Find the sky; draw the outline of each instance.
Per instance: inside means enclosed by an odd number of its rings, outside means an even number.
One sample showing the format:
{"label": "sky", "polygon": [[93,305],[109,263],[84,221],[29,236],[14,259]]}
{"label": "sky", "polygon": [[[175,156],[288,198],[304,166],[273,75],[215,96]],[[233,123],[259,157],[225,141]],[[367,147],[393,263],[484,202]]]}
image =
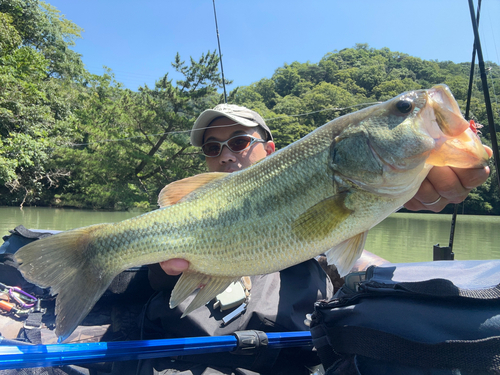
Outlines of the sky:
{"label": "sky", "polygon": [[[358,43],[366,43],[373,49],[386,48],[427,60],[471,62],[473,37],[468,0],[276,0],[215,0],[225,79],[233,80],[233,84],[227,87],[228,91],[238,86],[245,86],[264,78],[270,78],[276,69],[294,61],[316,63],[327,53],[353,47]],[[170,78],[179,79],[171,65],[177,52],[187,63],[192,56],[196,61],[204,52],[218,50],[213,0],[45,0],[85,31],[72,49],[81,54],[88,71],[100,75],[104,73],[103,65],[111,68],[117,81],[134,91],[145,84],[151,87],[168,72]],[[483,0],[479,28],[484,59],[500,65],[500,0]]]}

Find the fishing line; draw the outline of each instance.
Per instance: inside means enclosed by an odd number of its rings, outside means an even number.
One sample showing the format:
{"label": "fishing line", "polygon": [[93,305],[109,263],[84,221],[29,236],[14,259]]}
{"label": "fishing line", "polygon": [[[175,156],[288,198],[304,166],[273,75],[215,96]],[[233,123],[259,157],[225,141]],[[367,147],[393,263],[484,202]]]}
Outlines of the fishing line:
{"label": "fishing line", "polygon": [[[116,139],[107,139],[99,141],[95,141],[86,143],[70,143],[55,145],[58,147],[75,147],[106,143],[127,141],[129,140],[148,137],[177,134],[190,133],[191,129],[189,130],[182,130],[151,134],[147,134]],[[320,110],[304,113],[292,115],[286,115],[286,114],[270,118],[263,119],[267,122],[277,120],[281,120],[287,117],[301,117],[322,112],[329,111],[340,111],[349,109],[361,106],[365,106],[374,105],[382,102],[372,102],[370,103],[362,103],[340,108],[336,107],[332,107]],[[222,128],[232,126],[238,123],[232,123],[232,124],[213,126],[210,128]],[[197,129],[198,131],[205,130],[209,127]]]}
{"label": "fishing line", "polygon": [[[470,111],[470,107],[472,92],[474,77],[474,71],[476,66],[475,62],[477,49],[476,46],[476,41],[474,41],[473,46],[472,54],[472,58],[469,77],[469,84],[467,96],[466,108],[464,117],[468,122],[470,119],[469,113]],[[477,9],[477,13],[476,17],[477,21],[477,25],[479,25],[480,14],[481,4],[481,0],[479,0]],[[454,240],[450,239],[450,248],[453,241]],[[455,209],[456,212],[456,206]]]}
{"label": "fishing line", "polygon": [[332,107],[325,109],[294,115],[286,115],[286,114],[278,116],[271,118],[265,119],[265,121],[271,121],[285,117],[299,117],[322,112],[331,110],[334,111],[341,111],[347,109],[368,105],[373,105],[383,103],[381,102],[374,102],[370,103],[362,103],[342,108]]}
{"label": "fishing line", "polygon": [[490,21],[490,25],[493,41],[493,46],[494,44],[497,60],[497,62],[500,63],[500,59],[497,48],[496,44],[495,35],[493,31],[491,18],[490,12],[487,12],[489,23]]}

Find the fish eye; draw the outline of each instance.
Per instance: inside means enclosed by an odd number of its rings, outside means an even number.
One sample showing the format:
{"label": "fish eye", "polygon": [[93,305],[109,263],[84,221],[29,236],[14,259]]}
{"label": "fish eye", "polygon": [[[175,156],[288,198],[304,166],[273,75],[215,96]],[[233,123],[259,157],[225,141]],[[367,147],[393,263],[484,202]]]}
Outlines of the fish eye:
{"label": "fish eye", "polygon": [[400,100],[396,103],[396,107],[399,112],[403,114],[406,114],[412,111],[413,107],[413,102],[408,100]]}

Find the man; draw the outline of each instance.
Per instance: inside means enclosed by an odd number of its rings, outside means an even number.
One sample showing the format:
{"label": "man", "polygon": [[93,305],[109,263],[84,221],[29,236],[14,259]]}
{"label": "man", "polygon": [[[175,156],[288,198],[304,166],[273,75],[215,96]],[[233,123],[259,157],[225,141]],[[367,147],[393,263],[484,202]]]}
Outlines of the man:
{"label": "man", "polygon": [[[218,336],[231,334],[235,331],[254,330],[269,332],[284,332],[303,331],[309,329],[304,322],[306,315],[313,312],[314,303],[319,299],[328,299],[332,297],[334,290],[332,283],[316,260],[312,259],[279,272],[263,275],[251,276],[249,286],[245,283],[247,297],[244,304],[240,305],[244,311],[227,324],[224,321],[235,308],[222,311],[211,302],[180,319],[181,315],[189,302],[184,302],[174,310],[167,308],[172,289],[177,281],[177,277],[171,277],[182,273],[190,266],[184,259],[173,259],[161,264],[161,268],[156,264],[150,266],[149,280],[152,287],[160,293],[151,300],[146,312],[147,323],[155,323],[161,337]],[[202,148],[209,171],[229,173],[243,169],[273,153],[275,148],[271,132],[260,115],[246,108],[234,105],[221,104],[213,109],[204,111],[195,122],[191,135],[191,144]],[[306,375],[311,373],[307,368],[318,364],[318,357],[308,349],[294,348],[285,350],[276,349],[264,351],[260,354],[248,356],[231,355],[187,357],[180,362],[166,364],[170,370],[190,370],[185,374],[212,373],[231,374],[235,373],[288,374]]]}
{"label": "man", "polygon": [[[220,152],[215,155],[206,157],[206,163],[210,172],[232,172],[243,169],[275,152],[275,146],[271,132],[265,122],[259,114],[244,107],[228,104],[221,104],[210,110],[204,111],[197,119],[191,132],[191,143],[195,146],[201,147],[213,140],[221,146]],[[485,167],[481,169],[463,169],[447,167],[434,167],[423,182],[415,196],[405,204],[406,208],[413,211],[424,210],[439,212],[449,203],[460,203],[465,199],[471,190],[485,182],[490,172],[489,167]],[[177,275],[188,269],[189,263],[182,259],[172,259],[160,264],[163,270],[170,275]],[[240,151],[231,150],[228,144],[223,143],[238,135],[249,135],[263,141],[254,142]]]}
{"label": "man", "polygon": [[[228,325],[220,324],[226,312],[218,311],[211,302],[182,319],[178,319],[189,302],[173,310],[167,309],[170,294],[178,275],[189,268],[189,263],[182,259],[172,259],[150,267],[150,282],[154,289],[161,291],[151,302],[146,311],[147,322],[158,322],[156,327],[161,327],[160,337],[212,336],[227,335],[237,330],[288,331],[308,330],[304,320],[307,314],[312,312],[314,302],[319,299],[329,299],[333,292],[332,284],[317,261],[312,259],[281,271],[266,275],[252,277],[252,284],[247,309]],[[229,173],[243,169],[273,153],[276,149],[271,132],[260,115],[246,108],[229,104],[221,104],[202,113],[195,122],[191,134],[191,144],[202,148],[209,171]],[[266,357],[259,356],[222,355],[218,357],[213,355],[183,358],[179,361],[164,364],[171,371],[184,371],[188,374],[215,373],[223,374],[244,373],[257,371],[262,374],[311,374],[309,368],[317,363],[317,357],[311,351],[294,348],[267,352]],[[457,203],[463,200],[471,189],[485,181],[489,172],[487,168],[476,170],[456,170],[449,168],[434,168],[413,199],[406,204],[407,208],[414,210],[424,209],[438,211],[450,202]],[[365,251],[359,264],[364,269],[370,264],[379,264],[382,260]]]}

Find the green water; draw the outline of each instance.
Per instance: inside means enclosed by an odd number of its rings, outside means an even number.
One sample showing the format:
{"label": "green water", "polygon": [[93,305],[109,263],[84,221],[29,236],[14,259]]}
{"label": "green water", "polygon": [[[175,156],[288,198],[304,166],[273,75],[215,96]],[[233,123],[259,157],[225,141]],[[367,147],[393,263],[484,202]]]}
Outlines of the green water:
{"label": "green water", "polygon": [[[412,213],[395,213],[370,230],[365,248],[370,251],[392,262],[398,263],[409,262],[432,261],[433,245],[448,246],[450,237],[451,215]],[[453,250],[456,260],[500,259],[500,216],[458,215],[456,223]]]}
{"label": "green water", "polygon": [[[431,261],[433,245],[448,246],[450,231],[451,215],[447,215],[412,213],[395,213],[386,219],[370,231],[365,248],[370,251],[392,262],[406,262]],[[30,229],[66,230],[98,223],[115,222],[137,216],[139,212],[117,212],[70,209],[34,208],[0,207],[0,232],[1,236],[8,234],[8,230],[21,224]],[[500,216],[474,216],[458,215],[453,248],[456,260],[481,259],[500,259]]]}

